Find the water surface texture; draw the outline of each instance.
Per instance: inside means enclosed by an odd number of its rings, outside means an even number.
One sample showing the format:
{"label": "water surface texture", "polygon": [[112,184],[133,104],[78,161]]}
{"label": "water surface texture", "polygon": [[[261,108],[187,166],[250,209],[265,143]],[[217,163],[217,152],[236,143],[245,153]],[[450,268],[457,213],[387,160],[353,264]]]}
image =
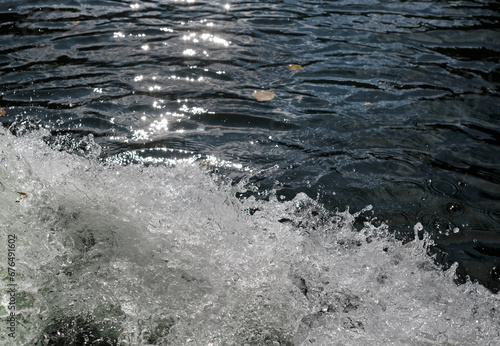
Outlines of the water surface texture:
{"label": "water surface texture", "polygon": [[[238,329],[228,321],[210,324],[202,311],[197,325],[219,326],[219,335],[198,334],[191,339],[200,344],[223,342],[230,344],[263,344],[264,340],[300,345],[321,328],[327,334],[317,344],[335,335],[346,344],[384,343],[385,337],[406,343],[453,344],[466,319],[446,332],[444,326],[428,332],[429,340],[408,329],[407,337],[385,329],[348,314],[349,308],[327,308],[343,300],[369,298],[356,287],[327,287],[319,272],[332,260],[348,266],[335,279],[357,271],[361,283],[372,282],[340,258],[350,255],[353,262],[386,245],[363,245],[360,250],[350,248],[338,258],[322,253],[329,247],[309,233],[332,230],[384,229],[380,243],[396,237],[406,242],[428,234],[431,239],[423,247],[437,262],[458,275],[440,273],[458,284],[473,279],[495,294],[500,288],[500,72],[500,6],[497,1],[150,1],[30,0],[0,2],[0,122],[19,138],[6,140],[19,146],[19,156],[34,147],[43,152],[40,136],[56,153],[45,153],[62,172],[58,183],[47,173],[36,171],[45,161],[37,156],[27,163],[29,172],[10,183],[2,181],[3,191],[12,191],[13,206],[4,198],[3,221],[25,209],[29,216],[19,229],[39,228],[45,237],[24,239],[32,247],[43,239],[57,256],[33,272],[48,277],[34,284],[56,292],[67,286],[70,293],[100,263],[118,278],[120,270],[136,271],[130,282],[109,283],[104,279],[87,290],[107,291],[116,308],[116,331],[103,332],[113,342],[148,341],[140,326],[150,320],[150,345],[189,339],[180,329],[194,312],[177,300],[188,285],[192,290],[183,298],[212,306],[214,316],[237,311],[236,301],[257,293],[249,289],[228,294],[229,305],[221,305],[224,297],[213,289],[224,285],[208,277],[244,277],[264,266],[269,287],[295,287],[313,306],[278,310],[290,320],[275,319],[276,337],[254,341],[241,334],[230,341],[221,336]],[[244,267],[255,249],[233,247],[231,219],[211,219],[207,210],[199,220],[196,211],[212,208],[206,197],[222,205],[213,213],[225,214],[224,200],[233,201],[236,218],[255,217],[266,219],[237,230],[247,243],[256,231],[264,253],[284,254],[298,244],[307,243],[298,259],[310,258],[314,270],[298,269],[291,258],[276,266],[289,274],[278,280],[266,265]],[[217,234],[221,243],[194,236],[209,249],[234,262],[233,253],[242,252],[243,259],[231,268],[212,265],[207,278],[201,274],[201,263],[211,256],[191,259],[188,245],[166,245],[160,235],[177,230],[181,242],[190,242],[182,227]],[[149,282],[149,274],[140,273],[141,264],[175,281],[174,302],[160,293],[159,306],[170,306],[171,312],[147,311],[141,317],[132,293],[121,292],[117,287],[148,286],[143,296],[152,299],[165,281]],[[403,282],[415,263],[419,275],[429,275],[423,253],[410,258],[404,268],[381,262],[371,269],[389,286],[404,286],[394,305],[401,309],[406,299],[419,301]],[[41,335],[58,335],[55,296],[43,303],[52,307],[42,311],[43,323],[26,332],[28,343]],[[137,237],[144,251],[173,251],[162,270],[158,258],[136,262],[134,254],[124,255]],[[289,227],[290,239],[279,252],[257,229],[264,228],[280,240],[281,227]],[[298,196],[318,206],[313,212],[282,210],[296,204]],[[161,195],[195,188],[200,191],[167,204]],[[64,263],[66,255],[78,269],[62,270],[67,278],[49,279]],[[189,166],[193,164],[215,172],[217,183],[201,183],[207,175]],[[163,221],[161,209],[193,214]],[[16,158],[16,148],[4,149],[3,167]],[[128,172],[124,166],[137,164],[155,173]],[[335,321],[350,325],[337,334],[330,329]],[[349,219],[343,225],[331,225],[338,212]],[[75,320],[84,309],[79,305],[64,318]],[[74,167],[64,151],[83,157]],[[210,195],[217,185],[227,190],[221,198]],[[315,290],[328,292],[329,298],[311,298]],[[437,310],[420,315],[436,323]],[[115,217],[112,222],[98,213],[102,207]],[[103,321],[98,309],[89,307],[87,313]],[[258,102],[258,92],[267,92],[273,98]],[[279,305],[278,293],[270,288],[270,300]],[[478,345],[476,331],[463,330]],[[123,255],[103,255],[110,247]],[[365,307],[363,318],[379,310]],[[307,309],[319,314],[304,321]],[[471,287],[450,292],[458,297]],[[187,315],[181,318],[172,312],[183,309]],[[155,190],[163,175],[167,185]],[[95,258],[86,254],[90,248],[97,249]],[[134,229],[122,237],[117,230]],[[171,172],[163,166],[182,165]],[[344,243],[332,235],[328,242]],[[124,174],[125,178],[113,182],[112,177]],[[256,310],[266,304],[252,301]],[[489,322],[499,318],[490,311]],[[354,342],[353,335],[368,337]],[[433,281],[426,276],[421,286]],[[208,292],[218,299],[205,299]],[[51,229],[57,235],[46,238]]]}
{"label": "water surface texture", "polygon": [[[500,299],[478,283],[456,284],[455,266],[445,272],[426,254],[433,241],[427,237],[404,244],[391,236],[386,225],[376,226],[369,222],[356,229],[356,219],[371,210],[333,213],[300,192],[292,201],[279,202],[274,195],[266,201],[250,197],[241,203],[234,193],[245,191],[245,185],[228,185],[196,165],[182,162],[171,168],[159,167],[101,165],[91,159],[55,151],[44,144],[38,132],[15,139],[2,129],[0,133],[2,198],[0,206],[3,239],[15,234],[16,288],[16,335],[0,334],[1,345],[131,345],[318,345],[462,345],[495,346],[500,337]],[[0,315],[3,322],[7,320],[7,308],[12,305],[6,285],[11,280],[3,279]]]}

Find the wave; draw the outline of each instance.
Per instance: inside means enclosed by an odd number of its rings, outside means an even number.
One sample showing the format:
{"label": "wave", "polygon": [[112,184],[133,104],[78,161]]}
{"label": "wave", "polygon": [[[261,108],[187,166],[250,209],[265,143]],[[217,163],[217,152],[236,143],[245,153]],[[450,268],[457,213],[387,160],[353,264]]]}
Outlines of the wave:
{"label": "wave", "polygon": [[[331,212],[301,192],[288,202],[273,194],[268,201],[253,198],[237,199],[236,194],[245,192],[245,184],[230,184],[218,175],[212,175],[196,162],[181,158],[172,166],[119,165],[98,162],[92,152],[76,155],[50,148],[43,140],[49,133],[37,131],[18,137],[0,129],[1,240],[6,254],[8,235],[16,235],[16,315],[15,338],[0,332],[2,345],[184,345],[361,345],[494,345],[499,338],[500,300],[482,286],[474,283],[455,284],[455,267],[445,270],[437,266],[426,252],[432,241],[426,236],[406,244],[396,240],[385,225],[371,219],[370,206],[358,212]],[[4,288],[0,317],[7,320],[10,303]],[[6,270],[2,269],[3,282],[8,283]],[[364,220],[362,227],[353,227],[360,219]],[[418,223],[414,230],[421,233],[422,227]]]}

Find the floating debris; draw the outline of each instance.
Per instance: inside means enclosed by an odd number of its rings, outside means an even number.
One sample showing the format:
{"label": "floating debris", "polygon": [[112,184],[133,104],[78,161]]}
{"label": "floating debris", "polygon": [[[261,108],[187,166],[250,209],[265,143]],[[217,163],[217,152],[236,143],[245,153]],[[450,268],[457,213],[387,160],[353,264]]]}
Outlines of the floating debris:
{"label": "floating debris", "polygon": [[302,68],[302,65],[296,64],[291,64],[287,65],[287,68],[291,71],[296,71]]}
{"label": "floating debris", "polygon": [[258,101],[267,101],[273,99],[276,95],[271,91],[272,89],[271,90],[257,91],[256,91],[251,95]]}
{"label": "floating debris", "polygon": [[22,200],[27,198],[29,196],[26,193],[22,192],[16,192],[19,194],[19,198],[16,201],[16,203],[18,203]]}

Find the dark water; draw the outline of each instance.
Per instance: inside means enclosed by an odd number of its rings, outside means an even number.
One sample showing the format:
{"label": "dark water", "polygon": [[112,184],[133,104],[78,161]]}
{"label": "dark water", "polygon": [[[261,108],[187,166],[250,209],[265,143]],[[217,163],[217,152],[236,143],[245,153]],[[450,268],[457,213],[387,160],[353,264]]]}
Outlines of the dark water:
{"label": "dark water", "polygon": [[[303,191],[330,209],[357,211],[369,204],[373,205],[373,216],[402,238],[414,236],[413,226],[419,221],[436,242],[435,252],[440,263],[458,262],[461,279],[471,276],[496,293],[500,287],[500,70],[500,5],[495,1],[230,1],[42,1],[1,1],[0,8],[0,107],[6,112],[0,120],[17,135],[39,127],[49,128],[53,137],[46,140],[61,149],[85,151],[88,146],[82,139],[90,133],[102,148],[101,159],[119,162],[169,163],[194,157],[235,181],[244,180],[256,196],[266,197],[272,190],[284,201]],[[256,91],[273,89],[274,99],[260,103],[251,95]],[[289,71],[288,64],[302,65],[300,69]]]}

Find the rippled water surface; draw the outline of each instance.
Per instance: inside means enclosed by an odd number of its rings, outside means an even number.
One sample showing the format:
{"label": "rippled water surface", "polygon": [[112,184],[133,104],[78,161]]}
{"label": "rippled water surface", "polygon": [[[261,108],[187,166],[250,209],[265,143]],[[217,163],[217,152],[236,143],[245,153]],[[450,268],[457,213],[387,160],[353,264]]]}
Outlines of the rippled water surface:
{"label": "rippled water surface", "polygon": [[[500,6],[498,1],[250,1],[4,0],[0,2],[0,120],[17,138],[0,129],[0,234],[16,234],[16,337],[7,336],[2,322],[0,343],[16,345],[333,345],[496,345],[499,335],[500,290]],[[8,319],[11,303],[2,278],[1,320]],[[0,276],[8,277],[2,265]]]}
{"label": "rippled water surface", "polygon": [[[238,182],[242,180],[249,189],[237,195],[266,197],[273,189],[280,200],[290,200],[301,191],[333,210],[357,210],[373,204],[373,217],[388,224],[391,231],[402,237],[413,236],[415,222],[420,222],[437,243],[434,250],[440,263],[459,262],[458,272],[463,280],[468,274],[496,292],[500,286],[500,149],[500,72],[500,8],[497,1],[256,1],[45,1],[2,1],[0,5],[0,93],[1,121],[17,135],[42,126],[52,131],[46,141],[60,149],[84,152],[92,145],[89,133],[102,148],[99,158],[108,162],[162,164],[193,158]],[[258,102],[255,91],[270,91],[275,98]]]}

